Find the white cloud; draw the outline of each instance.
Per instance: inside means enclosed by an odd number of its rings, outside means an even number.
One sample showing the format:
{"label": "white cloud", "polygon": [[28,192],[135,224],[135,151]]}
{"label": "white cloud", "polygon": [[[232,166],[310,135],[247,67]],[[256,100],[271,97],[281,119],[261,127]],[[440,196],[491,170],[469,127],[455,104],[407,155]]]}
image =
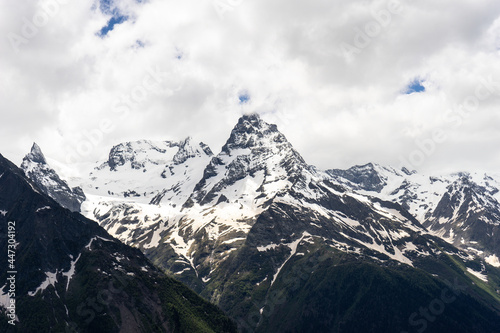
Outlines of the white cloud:
{"label": "white cloud", "polygon": [[[0,116],[0,152],[18,163],[32,142],[37,140],[47,155],[59,160],[94,160],[104,157],[112,144],[133,139],[181,139],[190,135],[206,142],[218,152],[241,113],[257,111],[269,122],[275,122],[309,163],[325,168],[343,167],[371,161],[399,166],[402,157],[408,159],[438,128],[449,136],[415,167],[424,170],[500,168],[499,137],[496,130],[500,124],[498,93],[483,100],[468,116],[452,122],[446,110],[456,110],[489,77],[500,83],[499,49],[500,45],[500,3],[494,0],[402,1],[395,12],[389,0],[355,2],[344,0],[221,1],[229,4],[221,19],[212,1],[192,0],[179,2],[155,0],[139,3],[133,0],[114,1],[129,20],[116,26],[103,39],[95,34],[110,20],[91,0],[61,4],[55,14],[15,52],[8,37],[12,32],[22,36],[22,26],[42,9],[39,1],[16,2],[11,0],[0,2],[0,59]],[[425,93],[403,95],[404,87],[416,78],[425,79]],[[348,43],[359,51],[348,57],[342,49]],[[238,95],[247,92],[251,98],[246,104],[239,104]],[[149,73],[157,68],[161,73],[155,79]],[[114,127],[103,126],[110,121]],[[58,0],[43,0],[42,4]]]}

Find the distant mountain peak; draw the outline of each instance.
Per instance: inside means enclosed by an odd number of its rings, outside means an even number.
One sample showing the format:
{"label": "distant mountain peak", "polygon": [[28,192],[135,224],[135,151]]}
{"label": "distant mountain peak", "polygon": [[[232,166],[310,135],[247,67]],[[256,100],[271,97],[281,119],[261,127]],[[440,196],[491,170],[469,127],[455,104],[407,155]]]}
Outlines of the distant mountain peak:
{"label": "distant mountain peak", "polygon": [[[198,183],[191,198],[202,205],[213,202],[218,196],[221,201],[237,202],[237,195],[233,194],[239,192],[239,186],[245,186],[247,180],[258,181],[260,185],[248,197],[270,198],[285,184],[284,180],[289,179],[293,184],[293,178],[305,170],[309,171],[310,167],[287,139],[278,129],[276,125],[267,123],[257,114],[250,114],[241,117],[231,132],[230,136],[219,154],[213,158],[204,170],[203,178]],[[264,188],[272,183],[280,184],[271,191],[265,192]],[[228,191],[231,187],[232,194],[220,196],[222,192]],[[189,200],[185,203],[186,207],[192,204],[193,200]],[[258,173],[262,175],[255,178]],[[239,181],[241,185],[236,185]]]}
{"label": "distant mountain peak", "polygon": [[108,195],[116,197],[133,197],[145,203],[153,202],[158,205],[163,199],[165,204],[177,206],[188,197],[197,181],[202,177],[203,167],[208,164],[213,154],[210,148],[205,143],[195,141],[191,136],[178,141],[160,141],[144,140],[125,142],[113,146],[109,153],[108,159],[95,168],[90,174],[90,180],[84,185],[90,195]]}
{"label": "distant mountain peak", "polygon": [[417,173],[417,171],[415,170],[410,171],[410,170],[405,167],[403,167],[402,166],[401,171],[404,173],[409,176],[410,176]]}
{"label": "distant mountain peak", "polygon": [[190,158],[203,155],[204,154],[208,156],[212,156],[213,154],[211,150],[207,145],[202,142],[198,144],[194,144],[191,137],[187,137],[187,138],[179,143],[179,149],[173,158],[173,161],[176,165],[181,164],[188,160]]}
{"label": "distant mountain peak", "polygon": [[[378,169],[383,168],[373,163],[368,163],[364,165],[357,165],[350,168],[346,170],[342,170],[338,169],[327,170],[327,174],[337,179],[340,177],[346,179],[359,187],[359,189],[364,189],[370,191],[380,192],[387,184],[386,180],[384,176],[380,174]],[[393,169],[389,171],[394,172]]]}
{"label": "distant mountain peak", "polygon": [[[143,140],[120,143],[112,147],[109,154],[108,160],[96,169],[108,168],[112,171],[117,171],[118,167],[123,167],[129,163],[132,169],[140,170],[145,168],[149,165],[165,165],[173,161],[176,164],[181,164],[191,158],[205,155],[212,156],[213,154],[209,147],[203,143],[194,143],[191,137],[188,137],[181,141],[159,141]],[[174,153],[173,157],[170,152]]]}
{"label": "distant mountain peak", "polygon": [[277,125],[265,123],[258,114],[254,113],[255,114],[245,115],[240,118],[232,131],[230,136],[222,150],[227,153],[232,149],[242,149],[256,147],[268,146],[273,143],[279,144],[282,143],[288,143],[284,135],[278,131]]}
{"label": "distant mountain peak", "polygon": [[[138,141],[126,142],[115,145],[110,151],[107,163],[99,168],[107,166],[113,171],[116,171],[118,167],[125,165],[129,161],[132,169],[139,169],[143,168],[146,162],[151,162],[155,164],[156,161],[151,161],[151,156],[147,156],[148,151],[155,151],[161,154],[164,154],[168,148],[174,147],[178,145],[177,143],[169,141],[161,142],[155,142],[148,140],[140,140]],[[146,155],[146,156],[139,156],[142,154]]]}
{"label": "distant mountain peak", "polygon": [[47,164],[47,162],[43,153],[42,152],[41,148],[35,143],[33,143],[30,153],[25,156],[25,159],[28,159],[36,163],[45,164]]}
{"label": "distant mountain peak", "polygon": [[270,130],[273,132],[277,132],[277,126],[274,124],[269,124],[262,119],[259,114],[255,113],[251,113],[253,114],[244,115],[239,118],[238,122],[235,127],[235,129],[246,131],[249,133],[252,133],[257,131]]}
{"label": "distant mountain peak", "polygon": [[241,117],[240,118],[238,123],[241,123],[247,121],[255,125],[257,125],[263,122],[263,121],[258,113],[252,113],[244,115]]}
{"label": "distant mountain peak", "polygon": [[238,121],[233,130],[240,130],[245,131],[248,133],[252,133],[262,131],[270,130],[273,132],[277,132],[277,126],[274,124],[269,124],[262,119],[259,114],[255,113],[251,113],[253,114],[244,115],[240,117]]}
{"label": "distant mountain peak", "polygon": [[40,147],[34,142],[30,152],[23,159],[21,167],[27,177],[31,179],[43,192],[55,200],[62,206],[73,211],[80,211],[81,204],[86,198],[83,191],[80,187],[70,188],[66,181],[62,180],[56,172],[56,171],[49,166]]}

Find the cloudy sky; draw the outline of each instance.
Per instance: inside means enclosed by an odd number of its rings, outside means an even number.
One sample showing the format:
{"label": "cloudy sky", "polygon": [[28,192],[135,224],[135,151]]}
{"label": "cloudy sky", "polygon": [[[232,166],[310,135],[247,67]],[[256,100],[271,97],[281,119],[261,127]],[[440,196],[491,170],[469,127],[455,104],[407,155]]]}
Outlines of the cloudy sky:
{"label": "cloudy sky", "polygon": [[74,164],[105,159],[111,146],[120,142],[141,139],[178,140],[191,136],[210,145],[215,152],[219,151],[241,114],[257,111],[267,121],[276,124],[308,162],[321,168],[341,168],[372,162],[433,172],[464,170],[500,172],[500,2],[496,0],[353,1],[349,0],[100,0],[1,0],[0,9],[0,153],[18,164],[35,140],[49,158]]}

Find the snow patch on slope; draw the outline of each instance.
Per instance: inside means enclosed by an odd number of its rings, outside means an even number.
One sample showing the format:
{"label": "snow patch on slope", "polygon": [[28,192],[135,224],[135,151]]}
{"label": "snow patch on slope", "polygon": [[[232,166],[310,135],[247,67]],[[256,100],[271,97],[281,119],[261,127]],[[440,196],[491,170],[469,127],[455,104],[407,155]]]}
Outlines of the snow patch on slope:
{"label": "snow patch on slope", "polygon": [[483,274],[480,272],[474,271],[473,269],[469,268],[467,268],[467,272],[468,272],[481,280],[485,282],[489,282],[488,281],[487,275]]}
{"label": "snow patch on slope", "polygon": [[30,296],[34,296],[39,292],[37,291],[41,291],[43,292],[47,287],[51,285],[55,288],[55,285],[58,281],[57,276],[59,273],[58,269],[57,271],[53,273],[51,272],[45,272],[46,278],[46,280],[42,282],[40,286],[36,288],[34,292],[28,292],[29,297]]}
{"label": "snow patch on slope", "polygon": [[[8,294],[8,287],[7,289],[8,283],[7,283],[1,288],[0,289],[0,307],[2,307],[6,309],[10,304],[10,299],[11,299]],[[4,291],[5,290],[7,291]]]}
{"label": "snow patch on slope", "polygon": [[86,249],[90,251],[91,250],[91,246],[94,240],[99,239],[104,240],[102,241],[113,242],[115,241],[111,240],[98,236],[94,236],[96,237],[93,237],[85,247]]}
{"label": "snow patch on slope", "polygon": [[45,207],[38,208],[36,211],[36,213],[46,210],[50,210],[52,208],[49,206],[43,206]]}
{"label": "snow patch on slope", "polygon": [[75,272],[76,264],[80,258],[81,256],[81,252],[76,259],[77,260],[75,260],[71,262],[71,266],[68,272],[63,272],[63,276],[65,276],[67,277],[67,281],[66,290],[67,291],[69,287],[69,284]]}
{"label": "snow patch on slope", "polygon": [[291,252],[287,259],[284,262],[278,269],[276,273],[275,273],[271,282],[271,286],[273,285],[282,269],[291,258],[296,254],[297,248],[301,241],[307,236],[311,236],[308,232],[304,232],[300,238],[290,243],[288,243],[280,244],[289,247]]}
{"label": "snow patch on slope", "polygon": [[492,266],[496,267],[500,267],[500,262],[498,257],[494,254],[485,258],[485,261]]}

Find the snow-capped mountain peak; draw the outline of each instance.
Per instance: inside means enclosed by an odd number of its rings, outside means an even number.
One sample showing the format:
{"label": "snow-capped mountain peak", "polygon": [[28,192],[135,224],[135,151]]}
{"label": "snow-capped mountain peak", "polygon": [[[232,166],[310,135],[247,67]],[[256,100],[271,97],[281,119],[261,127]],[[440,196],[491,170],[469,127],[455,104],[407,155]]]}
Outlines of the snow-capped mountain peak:
{"label": "snow-capped mountain peak", "polygon": [[173,162],[177,165],[181,164],[185,162],[190,158],[198,157],[206,155],[207,156],[212,156],[213,154],[211,150],[207,145],[202,142],[198,144],[193,144],[191,136],[189,137],[179,143],[179,149],[173,158]]}
{"label": "snow-capped mountain peak", "polygon": [[99,170],[107,168],[112,171],[116,171],[121,167],[132,168],[130,169],[141,170],[150,164],[155,165],[162,165],[167,163],[172,160],[173,155],[179,145],[177,142],[165,141],[155,142],[147,140],[143,140],[139,141],[121,143],[113,147],[110,152],[108,160],[97,168]]}
{"label": "snow-capped mountain peak", "polygon": [[359,189],[370,191],[380,192],[387,184],[387,173],[391,173],[397,176],[401,174],[395,170],[391,170],[372,163],[359,166],[354,166],[346,170],[335,169],[327,170],[327,173],[338,180],[345,179],[352,183],[352,185],[357,184]]}
{"label": "snow-capped mountain peak", "polygon": [[262,120],[258,114],[252,114],[248,115],[243,115],[233,129],[227,142],[222,149],[223,152],[229,153],[230,150],[269,146],[271,142],[287,142],[286,137],[278,131],[277,126],[273,124],[269,124]]}
{"label": "snow-capped mountain peak", "polygon": [[43,164],[47,164],[47,162],[43,153],[42,152],[40,147],[35,143],[33,143],[30,153],[29,153],[25,156],[25,160],[27,160],[31,161],[35,163]]}
{"label": "snow-capped mountain peak", "polygon": [[209,147],[202,142],[197,144],[193,143],[192,138],[189,137],[181,141],[158,141],[142,140],[138,141],[121,143],[113,147],[110,152],[108,160],[96,168],[96,170],[108,169],[111,171],[116,171],[120,168],[148,171],[148,167],[163,166],[170,164],[178,165],[184,163],[190,158],[205,156],[212,156],[213,154]]}
{"label": "snow-capped mountain peak", "polygon": [[[478,177],[468,173],[460,173],[453,176],[458,177],[448,186],[441,199],[429,218],[425,222],[432,232],[444,238],[455,245],[474,251],[480,251],[489,254],[500,254],[500,248],[495,239],[496,235],[500,229],[500,204],[494,195],[497,193],[496,187],[481,182],[477,182]],[[485,176],[483,180],[487,180],[489,176]]]}
{"label": "snow-capped mountain peak", "polygon": [[208,146],[203,143],[194,143],[192,139],[189,137],[181,141],[155,141],[145,140],[121,143],[111,148],[107,161],[101,164],[91,172],[89,181],[85,184],[85,188],[88,193],[99,196],[112,196],[118,198],[126,198],[133,197],[144,203],[148,203],[159,194],[181,183],[192,181],[191,177],[196,178],[202,175],[190,175],[200,168],[200,164],[206,164],[213,154]]}
{"label": "snow-capped mountain peak", "polygon": [[256,114],[242,116],[232,131],[229,138],[219,154],[212,159],[204,171],[203,177],[195,187],[195,191],[191,197],[192,201],[204,205],[209,203],[214,204],[221,201],[230,202],[235,202],[245,197],[254,203],[261,202],[272,197],[279,191],[290,186],[290,179],[302,171],[310,168],[298,152],[296,152],[283,134],[279,132],[276,125],[268,124]]}
{"label": "snow-capped mountain peak", "polygon": [[66,181],[62,180],[56,172],[56,171],[49,166],[45,157],[40,147],[34,142],[30,152],[23,159],[21,167],[25,174],[29,178],[46,194],[58,202],[60,205],[73,211],[80,211],[81,204],[86,198],[81,188],[77,187],[71,188]]}

